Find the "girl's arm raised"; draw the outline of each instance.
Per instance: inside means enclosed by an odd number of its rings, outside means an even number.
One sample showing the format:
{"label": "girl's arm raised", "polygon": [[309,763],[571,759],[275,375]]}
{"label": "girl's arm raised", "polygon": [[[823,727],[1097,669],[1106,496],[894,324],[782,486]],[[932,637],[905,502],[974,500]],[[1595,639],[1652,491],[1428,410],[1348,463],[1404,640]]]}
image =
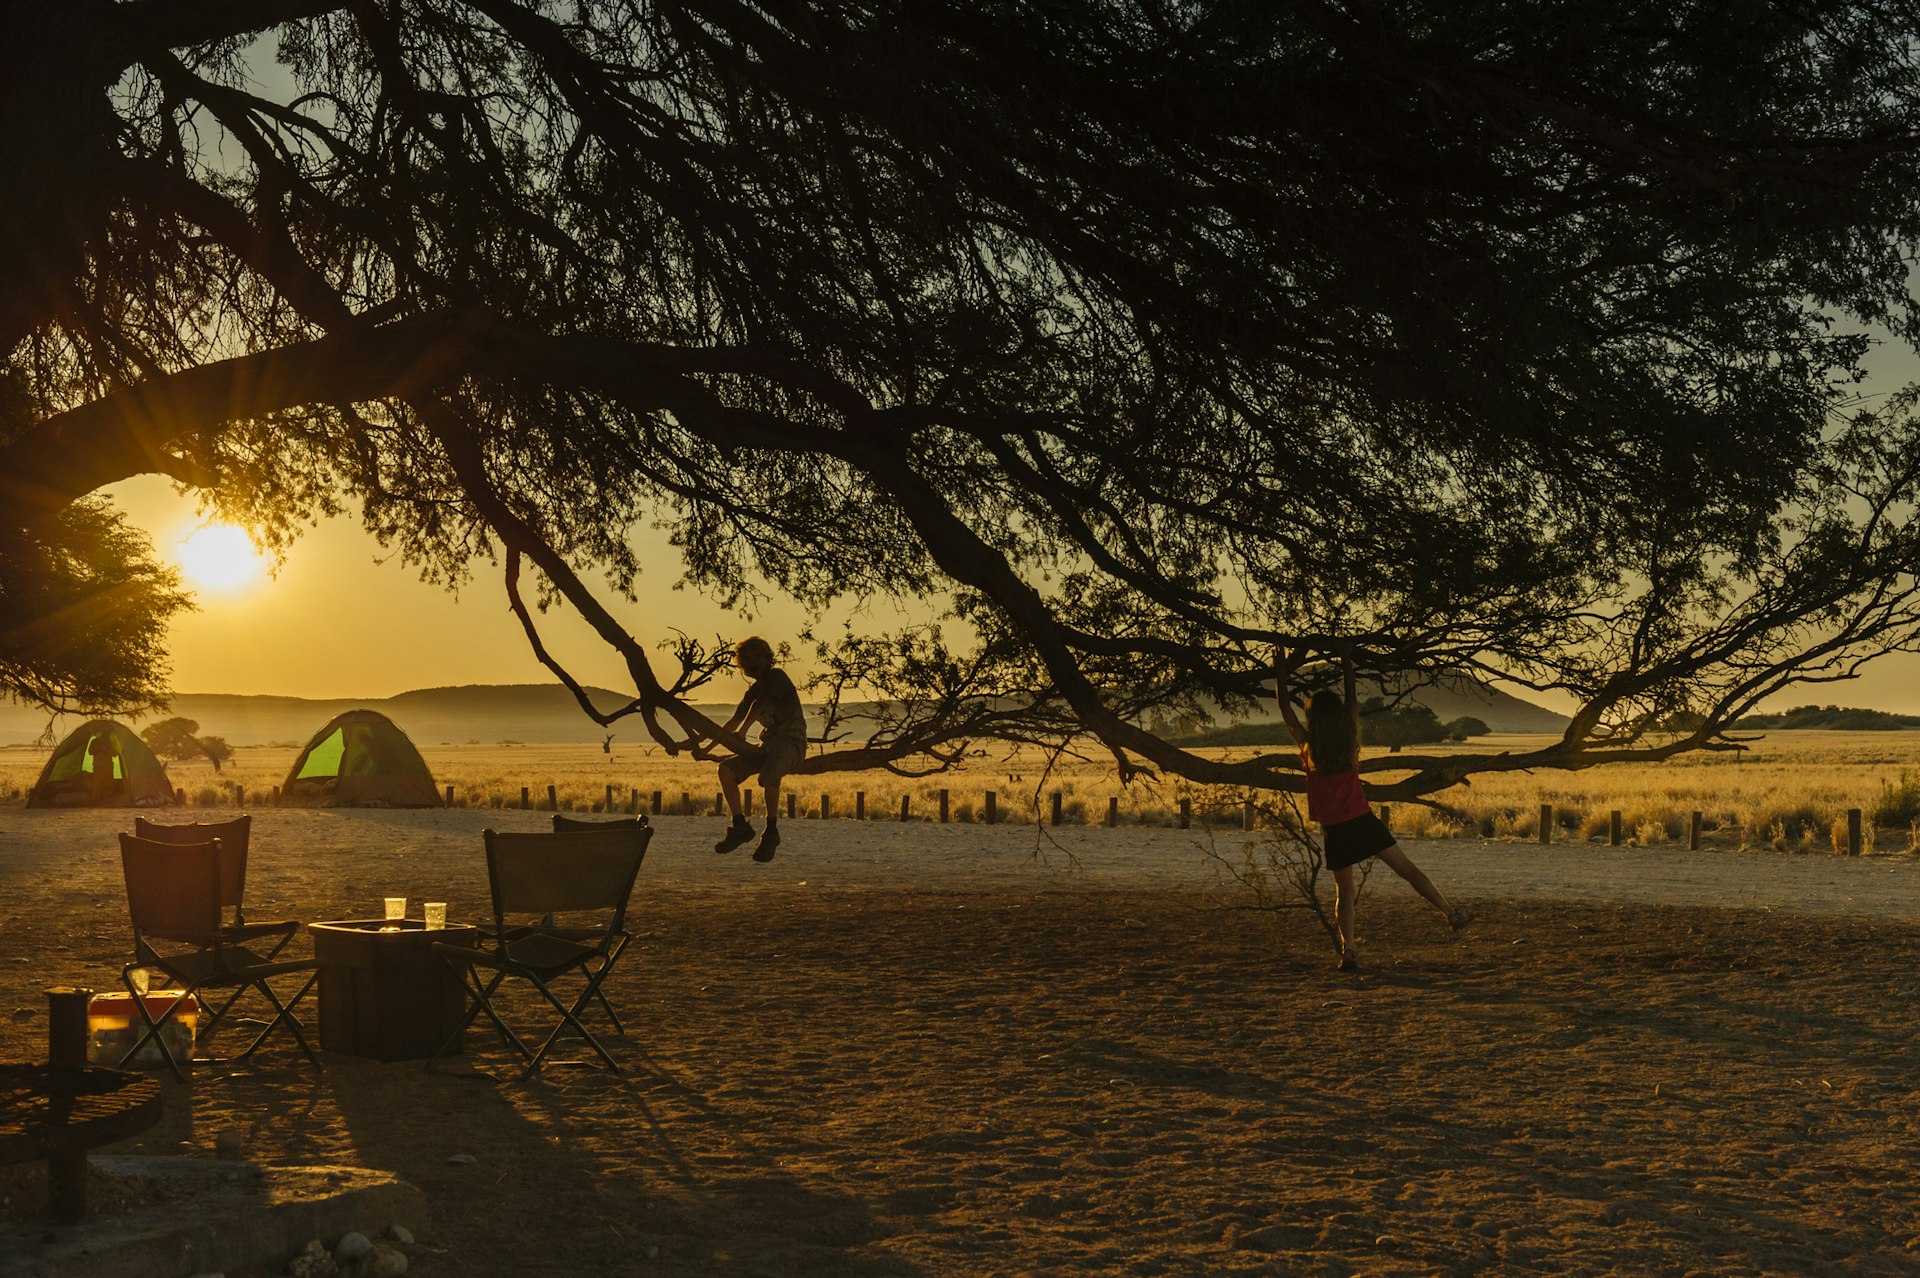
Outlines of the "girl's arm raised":
{"label": "girl's arm raised", "polygon": [[1357,745],[1360,740],[1360,709],[1356,693],[1356,676],[1352,656],[1352,645],[1348,644],[1341,648],[1344,695],[1351,719],[1354,740]]}
{"label": "girl's arm raised", "polygon": [[1304,727],[1298,719],[1291,695],[1289,680],[1290,671],[1297,663],[1291,654],[1276,653],[1276,676],[1278,704],[1285,723],[1297,746],[1304,746],[1307,738]]}

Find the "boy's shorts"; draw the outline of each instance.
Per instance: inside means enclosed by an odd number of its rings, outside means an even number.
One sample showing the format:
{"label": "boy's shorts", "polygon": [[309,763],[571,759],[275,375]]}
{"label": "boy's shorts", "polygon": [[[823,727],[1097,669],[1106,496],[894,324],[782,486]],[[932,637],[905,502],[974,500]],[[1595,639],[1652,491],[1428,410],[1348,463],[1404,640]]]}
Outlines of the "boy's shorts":
{"label": "boy's shorts", "polygon": [[758,776],[762,788],[779,784],[782,779],[800,765],[805,756],[805,745],[785,739],[775,739],[761,742],[760,747],[743,752],[728,761],[736,778],[743,780]]}

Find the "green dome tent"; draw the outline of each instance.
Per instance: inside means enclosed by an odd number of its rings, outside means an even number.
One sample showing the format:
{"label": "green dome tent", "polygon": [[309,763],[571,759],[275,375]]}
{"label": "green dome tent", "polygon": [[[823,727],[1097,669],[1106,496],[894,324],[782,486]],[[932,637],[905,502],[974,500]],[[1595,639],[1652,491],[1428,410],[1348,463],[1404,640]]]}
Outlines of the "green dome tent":
{"label": "green dome tent", "polygon": [[138,735],[126,726],[107,720],[91,720],[72,731],[53,751],[28,797],[27,807],[141,807],[171,805],[176,791],[162,765]]}
{"label": "green dome tent", "polygon": [[319,807],[443,807],[442,798],[423,759],[406,735],[385,716],[372,710],[353,710],[337,716],[316,734],[299,754],[282,786],[278,802],[284,806]]}

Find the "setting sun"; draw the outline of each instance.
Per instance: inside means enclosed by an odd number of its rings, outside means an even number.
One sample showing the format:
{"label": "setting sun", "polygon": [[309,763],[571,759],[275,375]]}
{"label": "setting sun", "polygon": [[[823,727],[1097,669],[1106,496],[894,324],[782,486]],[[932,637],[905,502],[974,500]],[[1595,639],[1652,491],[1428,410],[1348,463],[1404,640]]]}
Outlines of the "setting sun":
{"label": "setting sun", "polygon": [[266,561],[245,530],[234,525],[212,524],[197,528],[180,541],[176,557],[190,584],[207,590],[231,592],[251,587],[265,574]]}

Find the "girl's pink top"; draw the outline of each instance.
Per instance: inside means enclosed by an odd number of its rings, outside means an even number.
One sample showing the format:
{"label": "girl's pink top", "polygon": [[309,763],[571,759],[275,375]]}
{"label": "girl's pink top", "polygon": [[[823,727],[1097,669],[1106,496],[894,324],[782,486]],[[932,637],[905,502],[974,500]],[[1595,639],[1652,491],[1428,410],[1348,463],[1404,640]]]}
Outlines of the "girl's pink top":
{"label": "girl's pink top", "polygon": [[1303,754],[1303,764],[1307,769],[1308,816],[1324,826],[1335,824],[1368,814],[1371,810],[1363,791],[1359,773],[1355,770],[1336,773],[1323,773],[1313,769],[1309,760]]}

